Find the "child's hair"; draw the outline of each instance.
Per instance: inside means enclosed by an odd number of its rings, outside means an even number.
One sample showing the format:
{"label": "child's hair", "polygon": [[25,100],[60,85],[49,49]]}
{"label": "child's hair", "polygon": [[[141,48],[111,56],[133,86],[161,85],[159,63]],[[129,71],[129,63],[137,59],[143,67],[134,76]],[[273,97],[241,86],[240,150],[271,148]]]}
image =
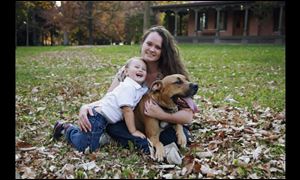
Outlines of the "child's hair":
{"label": "child's hair", "polygon": [[127,69],[132,61],[133,60],[135,59],[143,61],[146,65],[146,69],[147,67],[147,63],[140,57],[133,57],[129,59],[128,59],[125,65],[124,67],[123,65],[124,68],[124,70],[121,71],[119,71],[117,77],[119,82],[123,82],[126,76],[125,73],[125,71],[124,71],[126,68]]}
{"label": "child's hair", "polygon": [[140,57],[133,57],[128,60],[127,61],[125,65],[125,68],[128,68],[133,59],[134,60],[139,60],[143,61],[146,65],[147,67],[147,65],[144,60]]}

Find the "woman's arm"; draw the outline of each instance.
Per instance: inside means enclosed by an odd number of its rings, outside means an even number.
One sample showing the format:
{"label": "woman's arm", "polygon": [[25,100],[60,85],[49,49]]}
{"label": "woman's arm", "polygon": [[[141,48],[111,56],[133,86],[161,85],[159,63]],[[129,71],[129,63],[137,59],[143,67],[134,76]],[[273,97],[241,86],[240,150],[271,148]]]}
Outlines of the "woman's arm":
{"label": "woman's arm", "polygon": [[[98,104],[100,100],[99,101],[91,102],[93,103],[83,105],[80,109],[79,113],[79,117],[78,124],[81,130],[86,132],[91,131],[91,125],[89,121],[87,116],[88,114],[92,116],[94,115],[92,111],[92,107]],[[117,74],[114,79],[109,89],[108,88],[108,92],[112,91],[115,87],[119,85],[118,74]]]}
{"label": "woman's arm", "polygon": [[121,68],[120,69],[115,76],[112,83],[107,92],[110,92],[111,91],[120,84],[120,82],[124,80],[125,79],[125,75],[124,70],[125,72],[125,66],[124,66]]}
{"label": "woman's arm", "polygon": [[92,116],[94,116],[92,109],[93,106],[98,104],[100,100],[89,104],[82,105],[79,111],[79,117],[78,124],[81,130],[86,132],[91,131],[91,127],[92,128],[87,116],[88,114]]}
{"label": "woman's arm", "polygon": [[120,84],[120,82],[117,76],[116,75],[114,79],[113,80],[113,81],[110,86],[107,92],[110,92],[116,87]]}
{"label": "woman's arm", "polygon": [[141,132],[137,130],[135,125],[134,114],[132,108],[127,106],[123,106],[122,108],[121,106],[122,111],[125,121],[125,122],[130,133],[134,136],[141,137],[141,138],[145,138],[145,135]]}
{"label": "woman's arm", "polygon": [[154,102],[152,101],[147,101],[145,104],[145,111],[144,113],[149,116],[162,120],[167,122],[179,124],[188,124],[192,122],[193,118],[193,111],[189,108],[185,108],[178,111],[174,113],[168,113],[166,112]]}

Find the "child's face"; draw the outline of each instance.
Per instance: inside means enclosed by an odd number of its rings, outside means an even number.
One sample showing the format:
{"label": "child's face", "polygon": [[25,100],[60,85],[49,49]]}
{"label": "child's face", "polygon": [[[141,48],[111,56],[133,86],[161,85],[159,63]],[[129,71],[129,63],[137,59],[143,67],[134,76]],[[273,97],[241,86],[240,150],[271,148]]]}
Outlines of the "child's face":
{"label": "child's face", "polygon": [[130,62],[130,63],[126,69],[126,76],[127,76],[136,81],[136,82],[140,84],[144,82],[146,78],[147,71],[146,65],[142,60],[134,59]]}

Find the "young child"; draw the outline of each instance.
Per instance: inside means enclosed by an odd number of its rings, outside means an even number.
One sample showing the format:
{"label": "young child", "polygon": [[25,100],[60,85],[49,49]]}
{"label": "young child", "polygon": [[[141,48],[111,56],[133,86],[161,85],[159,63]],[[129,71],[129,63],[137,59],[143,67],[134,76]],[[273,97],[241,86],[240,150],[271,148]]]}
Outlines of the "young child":
{"label": "young child", "polygon": [[142,97],[148,90],[144,82],[146,78],[147,71],[145,62],[139,57],[136,57],[129,59],[125,67],[125,73],[126,77],[113,91],[109,92],[100,100],[92,103],[94,116],[87,116],[92,126],[92,130],[88,132],[81,131],[79,127],[71,124],[65,124],[59,121],[58,120],[54,126],[53,135],[54,140],[58,140],[64,134],[68,142],[80,152],[84,152],[87,147],[92,152],[99,148],[99,141],[100,137],[103,133],[108,123],[115,123],[122,120],[124,118],[129,131],[132,135],[137,137],[146,138],[144,134],[136,129],[134,119],[134,115],[133,110]]}

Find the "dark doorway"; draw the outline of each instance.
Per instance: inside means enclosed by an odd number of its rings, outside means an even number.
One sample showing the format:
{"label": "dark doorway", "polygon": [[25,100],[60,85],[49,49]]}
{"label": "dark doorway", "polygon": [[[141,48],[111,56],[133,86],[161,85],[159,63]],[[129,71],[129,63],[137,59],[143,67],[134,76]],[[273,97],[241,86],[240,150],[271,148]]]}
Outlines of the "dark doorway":
{"label": "dark doorway", "polygon": [[239,36],[243,35],[244,19],[244,11],[234,11],[233,16],[233,35],[235,36]]}
{"label": "dark doorway", "polygon": [[164,23],[166,23],[166,27],[173,36],[175,32],[175,17],[174,13],[170,12],[167,12],[166,18],[166,22]]}

